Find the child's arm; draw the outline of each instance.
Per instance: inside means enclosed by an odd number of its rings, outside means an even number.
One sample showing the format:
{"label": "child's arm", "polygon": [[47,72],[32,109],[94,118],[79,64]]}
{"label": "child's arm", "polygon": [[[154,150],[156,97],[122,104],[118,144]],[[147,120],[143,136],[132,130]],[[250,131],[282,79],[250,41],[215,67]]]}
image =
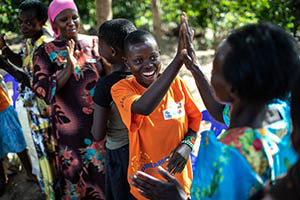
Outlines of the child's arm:
{"label": "child's arm", "polygon": [[[191,153],[193,149],[188,144],[184,143],[180,143],[174,151],[169,155],[169,159],[168,160],[169,162],[167,166],[167,170],[171,173],[172,171],[172,175],[175,175],[176,173],[180,174],[185,167],[189,158],[190,154]],[[197,132],[193,131],[194,130],[189,129],[185,136],[185,138],[186,138],[190,137],[191,139],[187,140],[191,142],[192,139],[193,143],[192,146],[197,137]],[[185,140],[184,138],[183,142]]]}
{"label": "child's arm", "polygon": [[95,102],[94,104],[94,113],[92,129],[91,131],[93,136],[96,141],[100,141],[103,140],[106,135],[106,127],[110,110],[110,108],[109,107],[105,107],[98,105]]}
{"label": "child's arm", "polygon": [[2,56],[0,54],[0,68],[4,70],[12,76],[20,83],[22,84],[22,88],[24,88],[26,85],[29,88],[31,88],[29,79],[25,73],[17,69],[12,65],[6,61],[6,59]]}
{"label": "child's arm", "polygon": [[9,61],[15,65],[20,68],[22,67],[22,57],[18,54],[14,53],[6,44],[4,37],[4,35],[0,35],[0,49],[2,50],[2,54],[9,59]]}
{"label": "child's arm", "polygon": [[184,33],[182,32],[186,30],[184,27],[185,27],[185,14],[182,14],[181,19],[181,25],[180,29],[179,36],[178,50],[176,55],[172,62],[171,62],[161,76],[156,79],[149,87],[140,98],[139,98],[132,104],[131,111],[138,114],[144,115],[148,115],[152,113],[159,104],[165,95],[177,74],[182,66],[184,58],[186,54],[185,45],[183,40],[182,37]]}
{"label": "child's arm", "polygon": [[202,71],[201,68],[200,63],[198,62],[192,42],[192,34],[187,24],[187,37],[186,42],[187,40],[187,45],[188,55],[184,61],[185,64],[187,68],[192,74],[196,83],[199,92],[201,96],[206,108],[212,117],[217,121],[221,123],[224,123],[223,116],[223,111],[225,106],[217,101],[213,95],[212,89],[209,83],[208,79]]}

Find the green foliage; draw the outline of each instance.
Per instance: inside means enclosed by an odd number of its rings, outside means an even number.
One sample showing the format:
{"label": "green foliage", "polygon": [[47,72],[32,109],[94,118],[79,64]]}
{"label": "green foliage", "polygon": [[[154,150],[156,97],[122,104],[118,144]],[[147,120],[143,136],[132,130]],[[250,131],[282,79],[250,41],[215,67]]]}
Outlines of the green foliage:
{"label": "green foliage", "polygon": [[[292,33],[296,36],[300,28],[300,0],[160,0],[161,6],[161,17],[164,28],[172,23],[178,24],[181,12],[186,11],[190,23],[196,30],[196,34],[203,36],[207,29],[211,30],[214,38],[209,40],[216,42],[231,31],[246,24],[262,21],[269,21],[279,25]],[[152,31],[152,19],[151,0],[112,0],[113,12],[114,18],[126,18],[134,22],[138,27]],[[0,0],[0,33],[11,31],[12,32],[18,32],[17,22],[18,6],[22,0]],[[85,24],[89,24],[91,28],[96,27],[96,8],[94,0],[75,0],[78,7],[82,22]],[[40,0],[48,5],[51,0]],[[210,41],[206,41],[207,45]]]}
{"label": "green foliage", "polygon": [[[18,7],[21,3],[24,0],[1,0],[0,3],[0,33],[13,32],[17,33],[19,32],[18,27],[18,15],[19,10]],[[83,0],[74,0],[78,8],[80,17],[81,17],[81,21],[85,24],[89,24],[92,27],[94,27],[96,23],[96,8],[95,1]],[[50,4],[51,0],[41,0],[44,4],[48,6]]]}

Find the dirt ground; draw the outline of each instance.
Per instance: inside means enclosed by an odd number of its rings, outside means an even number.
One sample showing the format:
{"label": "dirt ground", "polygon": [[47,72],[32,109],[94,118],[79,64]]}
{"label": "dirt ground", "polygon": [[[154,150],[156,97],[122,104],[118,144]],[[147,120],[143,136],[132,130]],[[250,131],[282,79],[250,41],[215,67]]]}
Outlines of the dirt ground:
{"label": "dirt ground", "polygon": [[[5,194],[0,198],[0,200],[41,200],[45,199],[44,195],[41,192],[38,185],[35,183],[26,181],[24,177],[24,172],[20,172],[17,170],[14,171],[16,172],[9,176],[8,184],[6,188]],[[167,66],[176,52],[177,44],[177,38],[164,38],[162,42],[161,51],[161,61],[163,65],[163,70]],[[193,78],[190,72],[183,66],[178,75],[185,80],[195,99],[197,104],[202,112],[205,108],[199,94]],[[199,60],[202,66],[204,72],[209,78],[210,76],[212,59],[214,54],[214,50],[208,50],[206,51],[197,51],[196,53]],[[201,131],[205,130],[210,128],[210,124],[206,122],[202,122],[201,127]],[[15,51],[21,46],[19,45],[13,45]],[[200,143],[196,141],[195,150]],[[3,75],[4,73],[0,69],[0,73]],[[7,87],[11,88],[10,83]],[[193,154],[197,154],[196,150]]]}

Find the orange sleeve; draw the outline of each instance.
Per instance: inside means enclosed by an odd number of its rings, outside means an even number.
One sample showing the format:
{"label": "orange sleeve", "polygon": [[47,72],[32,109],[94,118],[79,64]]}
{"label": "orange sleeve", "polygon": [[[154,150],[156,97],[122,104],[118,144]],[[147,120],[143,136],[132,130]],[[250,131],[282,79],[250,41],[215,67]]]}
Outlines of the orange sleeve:
{"label": "orange sleeve", "polygon": [[123,122],[126,126],[129,131],[129,132],[133,132],[140,128],[141,125],[144,117],[145,116],[134,113],[131,111],[131,107],[135,100],[139,98],[140,98],[141,95],[137,94],[137,93],[130,81],[131,80],[123,79],[114,85],[111,89],[111,93],[113,100],[115,103],[120,113]]}
{"label": "orange sleeve", "polygon": [[181,86],[185,96],[185,112],[187,113],[188,119],[189,128],[196,132],[198,132],[200,129],[200,125],[202,118],[202,114],[197,106],[193,97],[189,89],[184,81],[185,80],[179,79],[180,81]]}
{"label": "orange sleeve", "polygon": [[10,101],[8,96],[2,87],[0,85],[0,112],[4,110],[10,105]]}

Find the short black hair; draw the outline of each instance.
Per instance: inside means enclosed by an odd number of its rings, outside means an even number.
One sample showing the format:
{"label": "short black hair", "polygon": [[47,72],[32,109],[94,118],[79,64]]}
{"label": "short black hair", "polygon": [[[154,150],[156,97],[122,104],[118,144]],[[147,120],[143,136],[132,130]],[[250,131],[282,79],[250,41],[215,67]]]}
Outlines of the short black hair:
{"label": "short black hair", "polygon": [[291,115],[294,126],[297,126],[299,129],[300,131],[300,92],[299,88],[300,84],[300,70],[297,75],[296,81],[294,82],[294,86],[291,93]]}
{"label": "short black hair", "polygon": [[130,21],[126,19],[120,18],[116,19],[115,19],[104,22],[100,27],[98,33],[99,40],[103,40],[104,41],[109,45],[115,48],[120,48],[121,50],[125,49],[123,47],[124,40],[127,35],[132,32],[136,30],[136,28],[134,24]]}
{"label": "short black hair", "polygon": [[273,99],[278,98],[285,98],[291,90],[295,74],[300,66],[298,50],[294,39],[281,28],[270,23],[261,22],[263,23],[248,25],[237,30],[231,33],[226,40],[227,44],[232,48],[227,55],[226,55],[222,69],[226,81],[229,82],[242,100],[248,103],[267,103]]}
{"label": "short black hair", "polygon": [[124,51],[127,52],[129,48],[129,46],[134,44],[141,43],[142,43],[149,39],[149,38],[155,41],[156,43],[156,41],[153,35],[150,33],[146,31],[142,30],[137,30],[132,32],[128,35],[127,36],[124,41]]}
{"label": "short black hair", "polygon": [[35,12],[35,14],[36,18],[40,21],[49,19],[48,18],[48,10],[45,4],[37,0],[26,0],[22,2],[19,7],[20,12],[23,11],[29,11],[34,10]]}

